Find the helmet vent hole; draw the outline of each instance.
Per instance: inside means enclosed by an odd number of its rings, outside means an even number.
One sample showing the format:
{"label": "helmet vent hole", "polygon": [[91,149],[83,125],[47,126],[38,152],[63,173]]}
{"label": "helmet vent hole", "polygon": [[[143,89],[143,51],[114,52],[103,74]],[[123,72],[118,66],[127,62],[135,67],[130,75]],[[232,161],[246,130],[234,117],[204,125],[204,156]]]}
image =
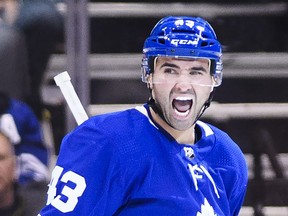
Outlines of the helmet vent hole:
{"label": "helmet vent hole", "polygon": [[158,43],[163,44],[165,44],[165,39],[161,38],[159,38],[158,41]]}
{"label": "helmet vent hole", "polygon": [[204,41],[201,43],[202,48],[203,47],[204,47],[208,46],[208,42]]}
{"label": "helmet vent hole", "polygon": [[179,29],[174,29],[170,32],[175,33],[182,33],[187,34],[185,33],[192,34],[197,34],[197,32],[193,30],[187,30],[183,29],[177,30]]}

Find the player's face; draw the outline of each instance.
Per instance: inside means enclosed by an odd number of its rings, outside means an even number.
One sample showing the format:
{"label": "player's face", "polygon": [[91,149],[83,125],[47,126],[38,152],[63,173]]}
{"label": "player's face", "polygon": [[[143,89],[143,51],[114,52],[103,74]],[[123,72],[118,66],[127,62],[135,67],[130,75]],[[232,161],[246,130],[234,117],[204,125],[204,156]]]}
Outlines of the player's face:
{"label": "player's face", "polygon": [[1,134],[0,135],[0,197],[2,198],[3,194],[5,196],[7,195],[5,194],[7,190],[11,190],[11,187],[13,187],[15,174],[15,157],[12,147],[13,149],[12,145],[6,137]]}
{"label": "player's face", "polygon": [[175,129],[183,131],[188,129],[193,126],[194,122],[202,108],[204,104],[207,100],[213,88],[213,80],[210,74],[210,61],[207,59],[182,59],[163,57],[158,57],[155,61],[155,69],[153,74],[150,78],[150,86],[152,89],[152,96],[159,105],[167,122]]}

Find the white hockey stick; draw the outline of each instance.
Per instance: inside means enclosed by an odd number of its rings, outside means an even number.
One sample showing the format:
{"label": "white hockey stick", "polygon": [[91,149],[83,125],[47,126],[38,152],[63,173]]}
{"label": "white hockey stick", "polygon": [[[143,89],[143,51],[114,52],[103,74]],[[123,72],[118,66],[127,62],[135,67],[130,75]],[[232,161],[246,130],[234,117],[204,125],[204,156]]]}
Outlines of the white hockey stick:
{"label": "white hockey stick", "polygon": [[59,86],[62,93],[74,117],[78,125],[79,125],[89,118],[88,117],[86,112],[84,109],[82,104],[79,99],[78,95],[77,95],[73,86],[71,82],[71,79],[67,71],[65,71],[55,76],[54,79],[57,86]]}

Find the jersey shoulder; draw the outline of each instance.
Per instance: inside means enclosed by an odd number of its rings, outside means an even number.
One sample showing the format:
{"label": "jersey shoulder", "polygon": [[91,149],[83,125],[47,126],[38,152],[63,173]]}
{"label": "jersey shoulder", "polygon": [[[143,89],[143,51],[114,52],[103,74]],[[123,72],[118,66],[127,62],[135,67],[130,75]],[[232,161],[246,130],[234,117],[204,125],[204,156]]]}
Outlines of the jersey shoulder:
{"label": "jersey shoulder", "polygon": [[241,170],[247,169],[247,166],[244,154],[241,149],[241,148],[227,133],[220,129],[210,124],[201,122],[196,123],[201,127],[202,133],[202,143],[210,143],[208,149],[209,153],[205,152],[209,155],[210,160],[213,160],[213,164],[216,166],[228,166],[236,168],[238,171]]}
{"label": "jersey shoulder", "polygon": [[[141,124],[145,124],[145,116],[135,109],[130,109],[124,111],[116,112],[94,116],[90,118],[64,137],[61,144],[60,152],[66,152],[66,154],[63,154],[63,159],[67,154],[68,156],[67,152],[74,151],[79,155],[85,156],[87,154],[91,154],[92,152],[96,155],[107,157],[107,155],[113,155],[120,151],[123,147],[125,143],[131,143],[131,140],[135,139],[142,129]],[[123,143],[120,146],[119,143]]]}

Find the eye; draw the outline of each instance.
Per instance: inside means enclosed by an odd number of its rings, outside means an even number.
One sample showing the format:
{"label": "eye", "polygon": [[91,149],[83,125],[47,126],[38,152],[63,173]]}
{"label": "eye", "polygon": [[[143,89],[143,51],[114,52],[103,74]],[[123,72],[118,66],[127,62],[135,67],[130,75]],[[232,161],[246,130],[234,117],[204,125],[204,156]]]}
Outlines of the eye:
{"label": "eye", "polygon": [[202,75],[205,73],[201,70],[192,70],[190,73],[190,75],[194,75],[192,76],[197,75]]}
{"label": "eye", "polygon": [[177,70],[176,70],[172,68],[168,68],[168,67],[164,69],[164,73],[167,74],[178,74]]}

